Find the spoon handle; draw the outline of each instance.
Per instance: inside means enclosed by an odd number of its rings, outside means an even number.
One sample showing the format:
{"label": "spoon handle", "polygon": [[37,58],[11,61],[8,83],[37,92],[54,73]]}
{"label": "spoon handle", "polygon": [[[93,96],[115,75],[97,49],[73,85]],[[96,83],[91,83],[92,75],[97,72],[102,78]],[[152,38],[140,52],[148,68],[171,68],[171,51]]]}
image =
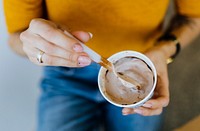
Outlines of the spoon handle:
{"label": "spoon handle", "polygon": [[64,31],[65,34],[74,39],[78,41],[81,46],[83,47],[83,51],[86,52],[93,61],[99,64],[107,69],[110,69],[108,70],[112,69],[112,63],[107,60],[107,59],[103,57],[93,50],[87,46],[79,40],[73,36],[73,35],[66,31]]}

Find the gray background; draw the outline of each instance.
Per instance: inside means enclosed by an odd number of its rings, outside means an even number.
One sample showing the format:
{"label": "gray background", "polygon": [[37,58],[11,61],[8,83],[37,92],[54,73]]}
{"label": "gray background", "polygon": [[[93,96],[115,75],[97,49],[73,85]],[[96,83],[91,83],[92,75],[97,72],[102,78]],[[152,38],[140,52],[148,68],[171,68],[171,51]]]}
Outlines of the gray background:
{"label": "gray background", "polygon": [[36,110],[37,98],[39,94],[38,82],[40,77],[40,67],[34,65],[25,58],[20,57],[13,53],[9,48],[7,42],[8,37],[5,25],[2,4],[2,0],[0,0],[0,131],[32,131],[35,129],[36,121]]}
{"label": "gray background", "polygon": [[[0,131],[34,131],[36,123],[36,109],[37,101],[39,94],[38,84],[41,73],[41,68],[32,64],[25,58],[20,57],[14,54],[9,48],[7,44],[7,40],[8,36],[6,30],[3,13],[2,0],[0,0]],[[178,57],[175,62],[169,65],[169,71],[170,85],[171,99],[170,104],[165,110],[165,117],[164,130],[169,131],[181,126],[188,121],[200,114],[200,39],[198,38],[194,43],[186,49],[182,51]]]}

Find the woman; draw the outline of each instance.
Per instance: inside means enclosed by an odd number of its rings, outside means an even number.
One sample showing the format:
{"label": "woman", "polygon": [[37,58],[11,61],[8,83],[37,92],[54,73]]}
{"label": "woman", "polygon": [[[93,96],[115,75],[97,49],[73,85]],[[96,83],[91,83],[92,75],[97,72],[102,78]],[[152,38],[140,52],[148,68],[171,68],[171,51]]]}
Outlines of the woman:
{"label": "woman", "polygon": [[[21,55],[27,56],[29,60],[36,64],[44,67],[44,75],[41,84],[42,93],[39,104],[38,131],[61,131],[70,130],[74,131],[91,130],[98,130],[103,128],[110,131],[127,130],[125,131],[146,130],[151,131],[160,130],[161,124],[161,113],[164,107],[168,106],[169,98],[167,64],[166,60],[173,60],[179,52],[180,48],[184,48],[199,34],[200,28],[200,1],[196,0],[174,0],[176,7],[177,14],[172,21],[167,31],[163,32],[161,28],[169,2],[169,0],[156,1],[152,0],[143,1],[139,0],[134,1],[130,0],[125,1],[117,0],[105,1],[107,0],[95,1],[89,0],[81,1],[47,0],[49,1],[35,0],[28,1],[22,0],[18,1],[12,0],[4,0],[4,6],[7,25],[10,33],[9,44],[14,51]],[[92,62],[81,46],[78,41],[68,36],[65,31],[71,32],[77,38],[102,55],[106,57],[123,50],[134,50],[142,52],[152,60],[157,70],[158,76],[158,81],[153,98],[146,102],[143,106],[136,109],[126,108],[122,109],[114,106],[106,102],[100,94],[97,85],[97,76],[100,66]]]}

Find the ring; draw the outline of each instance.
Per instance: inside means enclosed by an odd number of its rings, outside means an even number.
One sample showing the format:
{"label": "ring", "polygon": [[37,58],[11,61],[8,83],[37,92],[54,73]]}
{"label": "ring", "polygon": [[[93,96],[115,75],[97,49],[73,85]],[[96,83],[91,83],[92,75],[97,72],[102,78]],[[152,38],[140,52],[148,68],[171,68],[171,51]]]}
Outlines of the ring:
{"label": "ring", "polygon": [[44,52],[40,50],[39,54],[37,56],[37,60],[39,63],[43,63],[42,57],[44,53]]}

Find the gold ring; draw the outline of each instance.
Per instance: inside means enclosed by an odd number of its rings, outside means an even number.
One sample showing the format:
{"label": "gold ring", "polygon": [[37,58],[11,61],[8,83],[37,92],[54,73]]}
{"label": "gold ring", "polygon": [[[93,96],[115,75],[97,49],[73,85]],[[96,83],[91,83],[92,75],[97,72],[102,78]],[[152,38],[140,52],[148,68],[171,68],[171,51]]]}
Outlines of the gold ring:
{"label": "gold ring", "polygon": [[39,54],[37,56],[37,60],[39,63],[43,63],[42,57],[44,53],[44,52],[40,50]]}

